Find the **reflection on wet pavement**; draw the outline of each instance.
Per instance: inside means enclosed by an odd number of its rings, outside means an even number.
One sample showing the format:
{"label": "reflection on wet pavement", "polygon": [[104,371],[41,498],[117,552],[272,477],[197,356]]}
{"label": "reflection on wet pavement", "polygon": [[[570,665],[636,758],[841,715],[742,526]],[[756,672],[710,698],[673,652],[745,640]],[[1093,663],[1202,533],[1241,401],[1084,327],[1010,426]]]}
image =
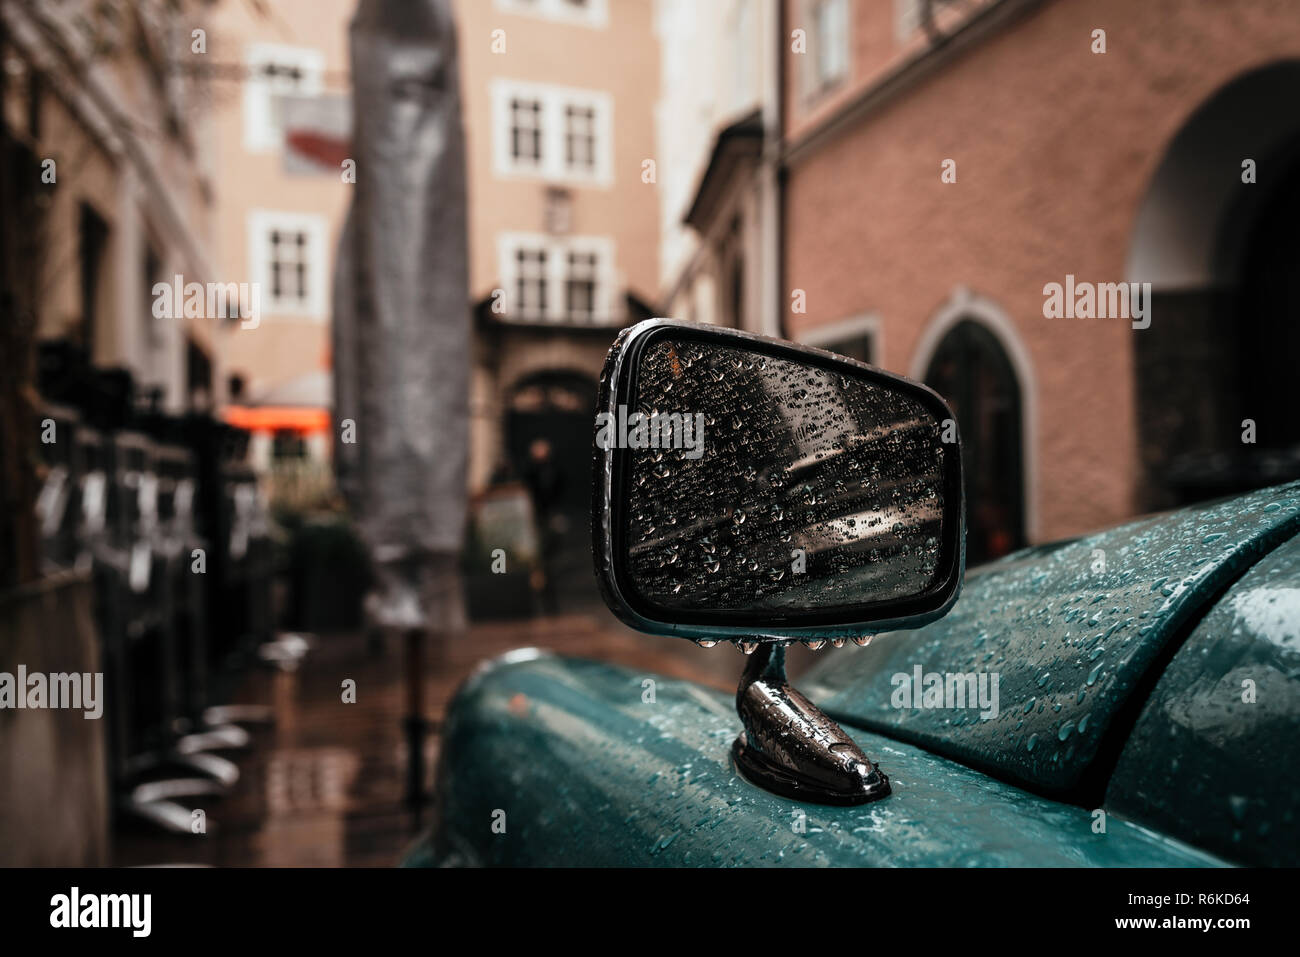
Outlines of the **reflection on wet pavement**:
{"label": "reflection on wet pavement", "polygon": [[[233,703],[270,706],[274,724],[246,726],[253,737],[249,749],[224,753],[240,766],[241,779],[228,795],[182,800],[187,808],[202,810],[206,833],[170,837],[122,823],[114,835],[113,864],[192,864],[226,866],[391,866],[419,832],[403,801],[406,759],[402,724],[404,699],[400,649],[396,640],[377,648],[359,634],[323,636],[296,671],[260,670],[247,675]],[[708,652],[685,640],[637,635],[603,612],[473,626],[465,636],[441,649],[431,649],[425,694],[432,730],[426,745],[426,768],[435,768],[441,719],[457,687],[481,660],[521,646],[537,646],[568,655],[613,661],[730,690],[734,687],[744,659],[726,644]],[[355,681],[355,703],[344,703],[344,681]]]}

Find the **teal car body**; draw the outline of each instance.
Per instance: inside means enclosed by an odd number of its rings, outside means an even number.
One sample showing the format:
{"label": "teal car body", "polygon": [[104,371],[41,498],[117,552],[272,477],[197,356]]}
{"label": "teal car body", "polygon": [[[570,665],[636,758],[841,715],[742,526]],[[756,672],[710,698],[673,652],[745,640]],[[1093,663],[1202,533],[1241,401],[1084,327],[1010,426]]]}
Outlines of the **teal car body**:
{"label": "teal car body", "polygon": [[[800,803],[765,792],[738,775],[728,753],[740,725],[730,695],[656,675],[655,703],[642,702],[644,672],[523,651],[485,665],[462,687],[447,716],[437,781],[434,827],[406,858],[411,865],[520,865],[1160,866],[1295,865],[1300,858],[1300,482],[1156,516],[1065,543],[1028,549],[968,572],[961,599],[947,616],[921,628],[880,635],[867,647],[830,650],[799,683],[802,691],[836,720],[889,774],[894,793],[880,801],[849,808]],[[934,707],[899,692],[913,675],[997,675],[997,707]]]}

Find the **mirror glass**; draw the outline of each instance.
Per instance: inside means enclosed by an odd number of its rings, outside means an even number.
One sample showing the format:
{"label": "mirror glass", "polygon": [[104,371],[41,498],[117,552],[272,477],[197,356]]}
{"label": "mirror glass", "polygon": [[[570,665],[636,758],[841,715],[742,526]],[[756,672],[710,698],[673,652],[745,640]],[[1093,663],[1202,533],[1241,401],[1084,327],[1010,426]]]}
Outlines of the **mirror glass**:
{"label": "mirror glass", "polygon": [[943,522],[961,503],[945,501],[950,456],[960,455],[955,444],[944,444],[944,424],[918,398],[916,387],[860,367],[785,358],[726,342],[669,335],[652,341],[641,351],[629,404],[598,422],[597,445],[627,449],[621,551],[628,581],[641,597],[670,612],[772,612],[787,615],[914,598],[937,586],[949,570],[953,533]]}

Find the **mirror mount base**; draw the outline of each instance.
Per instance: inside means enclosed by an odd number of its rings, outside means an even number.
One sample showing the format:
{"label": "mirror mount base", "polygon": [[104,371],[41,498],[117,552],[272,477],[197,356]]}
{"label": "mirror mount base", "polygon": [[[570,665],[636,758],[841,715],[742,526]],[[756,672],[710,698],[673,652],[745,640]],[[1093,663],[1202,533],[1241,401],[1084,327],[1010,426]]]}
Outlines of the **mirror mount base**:
{"label": "mirror mount base", "polygon": [[750,657],[736,693],[737,711],[745,727],[732,746],[732,757],[739,772],[753,784],[778,795],[804,802],[839,805],[858,805],[890,795],[889,780],[841,728],[788,682],[785,669],[785,644],[763,642]]}

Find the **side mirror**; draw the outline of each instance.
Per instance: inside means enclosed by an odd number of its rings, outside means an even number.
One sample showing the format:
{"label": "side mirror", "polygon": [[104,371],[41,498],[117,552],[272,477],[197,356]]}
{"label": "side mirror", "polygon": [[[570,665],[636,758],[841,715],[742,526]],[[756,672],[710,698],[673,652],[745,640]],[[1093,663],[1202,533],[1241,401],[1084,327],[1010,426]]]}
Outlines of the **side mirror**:
{"label": "side mirror", "polygon": [[745,729],[732,751],[742,772],[762,786],[798,799],[858,804],[889,793],[887,779],[833,722],[784,681],[784,646],[793,640],[865,643],[875,631],[918,626],[944,615],[957,598],[964,569],[964,502],[960,452],[954,417],[939,395],[920,384],[826,352],[736,331],[668,320],[649,320],[622,332],[606,359],[597,405],[593,532],[597,577],[606,602],[619,617],[641,631],[692,638],[705,645],[730,639],[752,656],[736,698]]}

